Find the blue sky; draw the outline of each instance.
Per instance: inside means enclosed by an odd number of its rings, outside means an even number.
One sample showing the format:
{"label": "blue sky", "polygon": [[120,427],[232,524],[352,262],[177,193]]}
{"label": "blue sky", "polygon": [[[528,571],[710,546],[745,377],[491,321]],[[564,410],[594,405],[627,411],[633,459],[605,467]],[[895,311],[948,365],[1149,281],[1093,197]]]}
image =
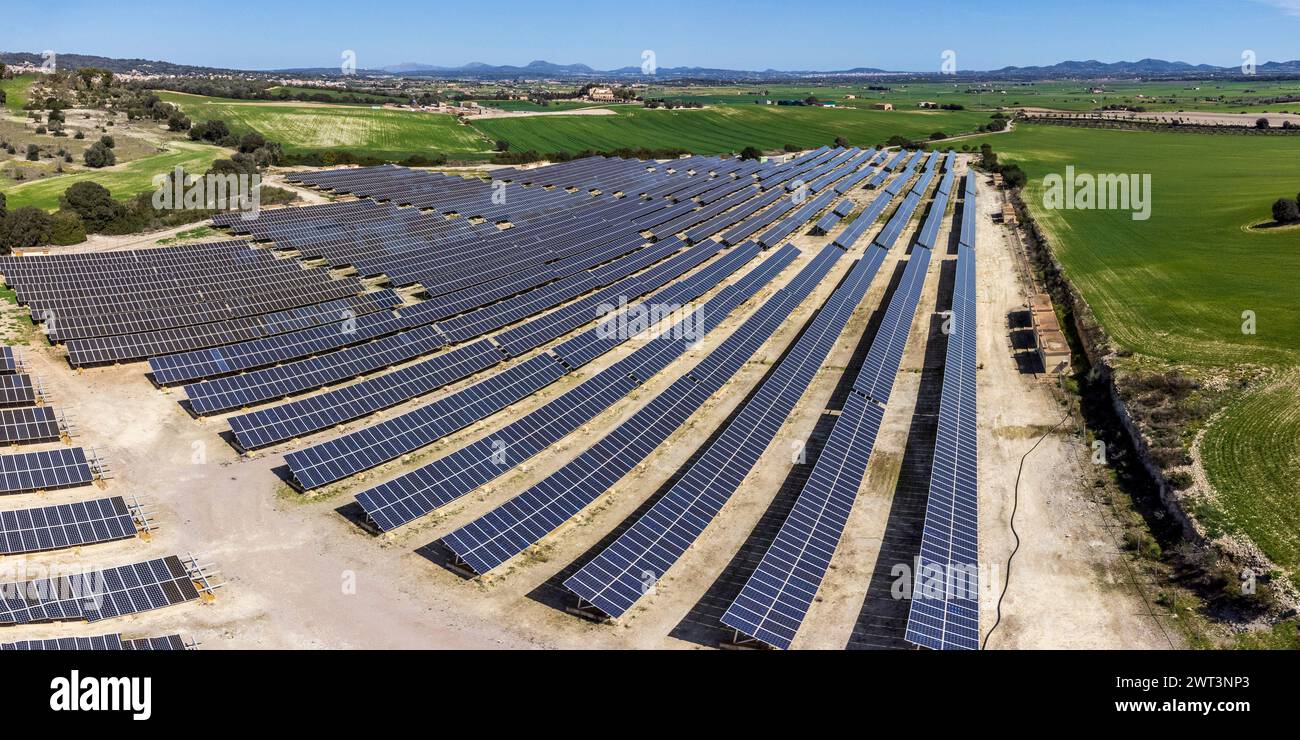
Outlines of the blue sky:
{"label": "blue sky", "polygon": [[317,0],[288,3],[272,0],[187,3],[62,1],[9,3],[0,22],[0,49],[7,51],[55,51],[168,60],[179,63],[250,69],[338,65],[343,49],[355,50],[359,68],[411,61],[452,66],[474,61],[496,64],[525,64],[537,58],[559,63],[587,63],[599,69],[640,65],[642,49],[654,49],[659,67],[704,66],[738,69],[842,69],[861,66],[913,71],[937,70],[943,50],[954,49],[960,69],[990,69],[1010,65],[1049,64],[1068,59],[1130,60],[1147,57],[1230,66],[1239,65],[1243,49],[1254,49],[1260,62],[1300,58],[1300,0],[1055,0],[987,2],[980,0],[645,0],[588,2],[569,0],[388,0],[384,2]]}

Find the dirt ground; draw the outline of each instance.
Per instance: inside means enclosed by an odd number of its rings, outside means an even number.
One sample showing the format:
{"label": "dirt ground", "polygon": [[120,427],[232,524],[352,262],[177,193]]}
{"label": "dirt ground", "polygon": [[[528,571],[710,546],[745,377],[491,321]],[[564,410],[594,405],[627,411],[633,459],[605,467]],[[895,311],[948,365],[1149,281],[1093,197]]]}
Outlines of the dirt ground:
{"label": "dirt ground", "polygon": [[[682,639],[682,625],[710,610],[734,569],[727,559],[759,540],[800,469],[791,451],[821,433],[841,379],[893,289],[914,224],[895,247],[821,372],[763,459],[716,521],[651,594],[617,626],[593,624],[564,613],[556,583],[669,480],[756,385],[854,261],[843,257],[830,276],[752,362],[644,464],[538,548],[482,582],[465,580],[420,549],[497,505],[571,459],[681,375],[802,267],[831,237],[796,236],[803,255],[692,352],[578,432],[517,470],[430,517],[377,539],[340,514],[358,489],[391,478],[497,429],[635,349],[637,340],[534,397],[414,455],[308,497],[291,491],[278,478],[284,452],[405,412],[444,394],[437,394],[322,434],[250,456],[240,456],[218,435],[229,428],[221,418],[194,420],[177,403],[184,393],[152,387],[141,364],[72,371],[60,350],[38,338],[22,349],[30,372],[41,378],[53,404],[75,419],[81,434],[72,441],[103,456],[114,475],[100,487],[5,497],[5,510],[107,495],[139,496],[160,526],[150,538],[29,557],[0,558],[0,582],[32,577],[56,568],[118,565],[164,555],[192,553],[216,568],[217,598],[96,624],[61,624],[4,628],[0,640],[121,632],[130,638],[179,632],[209,648],[700,648],[717,640]],[[1026,464],[1016,522],[1022,541],[999,627],[989,647],[1168,647],[1122,576],[1104,516],[1083,492],[1078,438],[1058,433],[1047,438]],[[933,397],[918,390],[930,381],[934,351],[928,354],[946,256],[933,262],[904,361],[872,462],[829,577],[794,647],[841,649],[898,626],[869,610],[881,567],[896,559],[898,533],[915,527],[916,450],[934,442],[910,429],[925,429]],[[1013,541],[1007,525],[1018,460],[1063,413],[1047,386],[1017,372],[1007,336],[1006,313],[1025,301],[1001,227],[987,218],[996,204],[988,197],[979,233],[981,558],[1002,568]],[[999,579],[985,588],[982,628],[993,624]],[[879,226],[864,236],[850,256],[856,259]],[[875,194],[860,190],[851,197],[864,204]],[[906,497],[897,493],[900,477],[909,482]],[[947,243],[952,213],[939,241]]]}

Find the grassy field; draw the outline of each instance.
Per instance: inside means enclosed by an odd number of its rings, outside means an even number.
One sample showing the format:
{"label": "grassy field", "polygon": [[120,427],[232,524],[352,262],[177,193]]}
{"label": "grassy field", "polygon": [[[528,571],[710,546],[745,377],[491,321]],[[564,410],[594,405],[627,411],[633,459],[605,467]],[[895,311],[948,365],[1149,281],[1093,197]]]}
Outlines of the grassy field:
{"label": "grassy field", "polygon": [[4,189],[10,209],[25,206],[34,206],[49,210],[57,208],[59,198],[68,187],[77,181],[92,180],[109,189],[115,198],[123,200],[153,189],[153,178],[157,175],[170,173],[178,165],[191,172],[207,171],[213,161],[231,153],[218,147],[188,142],[172,142],[170,151],[101,170],[85,170],[9,186]]}
{"label": "grassy field", "polygon": [[972,130],[988,121],[988,114],[969,111],[875,111],[745,105],[725,105],[702,109],[675,110],[621,109],[613,116],[563,116],[485,120],[474,125],[491,139],[506,139],[514,150],[579,151],[588,148],[607,150],[625,147],[684,148],[700,155],[733,152],[751,144],[762,149],[778,149],[788,143],[807,148],[831,143],[839,135],[855,145],[871,145],[885,142],[892,134],[924,138],[937,131],[954,134]]}
{"label": "grassy field", "polygon": [[0,80],[0,89],[3,89],[6,95],[6,107],[10,113],[21,114],[28,100],[28,92],[35,77],[34,75],[24,75],[8,79]]}
{"label": "grassy field", "polygon": [[[1252,231],[1247,227],[1270,219],[1272,201],[1300,190],[1300,175],[1293,166],[1298,144],[1282,137],[1266,137],[1109,131],[1023,124],[1013,133],[968,140],[973,147],[987,139],[1003,159],[1020,163],[1030,179],[1024,196],[1032,206],[1042,206],[1043,177],[1073,165],[1078,173],[1139,173],[1152,175],[1152,209],[1149,221],[1133,221],[1129,211],[1035,210],[1040,222],[1056,237],[1058,252],[1091,306],[1119,344],[1136,352],[1175,362],[1292,364],[1300,355],[1300,308],[1294,300],[1292,281],[1300,272],[1300,234],[1292,230]],[[1259,331],[1252,335],[1242,334],[1242,311],[1255,311]]]}
{"label": "grassy field", "polygon": [[335,150],[345,150],[376,157],[399,159],[414,155],[432,155],[442,153],[468,158],[489,156],[491,145],[472,128],[459,124],[452,115],[376,109],[366,106],[240,101],[164,92],[159,94],[162,99],[177,105],[194,120],[222,119],[236,132],[256,131],[271,140],[280,142],[289,153]]}
{"label": "grassy field", "polygon": [[1234,530],[1247,533],[1274,561],[1297,572],[1300,566],[1300,496],[1296,480],[1300,461],[1300,375],[1292,369],[1273,383],[1253,391],[1224,411],[1207,432],[1202,449],[1204,463],[1228,523]]}
{"label": "grassy field", "polygon": [[[1253,231],[1250,226],[1269,219],[1272,201],[1300,190],[1300,173],[1294,169],[1297,143],[1278,137],[1265,137],[1108,131],[1022,124],[1014,133],[987,137],[1003,161],[1019,162],[1029,177],[1024,197],[1050,235],[1060,260],[1114,340],[1122,347],[1167,363],[1195,366],[1208,372],[1248,362],[1275,368],[1280,379],[1247,391],[1212,422],[1203,440],[1204,463],[1227,520],[1285,568],[1300,568],[1300,385],[1300,307],[1296,302],[1295,278],[1300,274],[1300,232],[1290,230]],[[1128,211],[1048,210],[1042,206],[1043,175],[1062,172],[1068,164],[1082,173],[1149,173],[1152,177],[1152,214],[1148,221],[1133,221]],[[1257,334],[1243,334],[1243,311],[1255,312]]]}
{"label": "grassy field", "polygon": [[275,94],[284,91],[289,93],[315,96],[322,95],[328,98],[336,100],[347,95],[378,103],[394,102],[393,97],[371,94],[364,91],[319,87],[281,86],[268,87],[268,92]]}

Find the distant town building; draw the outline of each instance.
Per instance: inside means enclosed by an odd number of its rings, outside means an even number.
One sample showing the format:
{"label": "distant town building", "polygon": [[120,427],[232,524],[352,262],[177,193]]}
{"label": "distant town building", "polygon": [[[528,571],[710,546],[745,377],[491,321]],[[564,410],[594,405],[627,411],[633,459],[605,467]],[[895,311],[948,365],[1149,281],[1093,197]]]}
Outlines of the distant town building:
{"label": "distant town building", "polygon": [[918,103],[918,107],[924,109],[936,109],[940,106],[937,102],[929,101],[922,101]]}
{"label": "distant town building", "polygon": [[617,99],[612,88],[604,87],[597,87],[589,89],[588,98],[593,101],[611,102]]}
{"label": "distant town building", "polygon": [[887,111],[892,111],[894,108],[893,104],[889,103],[874,103],[872,106],[873,109]]}
{"label": "distant town building", "polygon": [[857,96],[853,94],[848,94],[844,96],[845,101],[846,100],[854,100],[858,97]]}

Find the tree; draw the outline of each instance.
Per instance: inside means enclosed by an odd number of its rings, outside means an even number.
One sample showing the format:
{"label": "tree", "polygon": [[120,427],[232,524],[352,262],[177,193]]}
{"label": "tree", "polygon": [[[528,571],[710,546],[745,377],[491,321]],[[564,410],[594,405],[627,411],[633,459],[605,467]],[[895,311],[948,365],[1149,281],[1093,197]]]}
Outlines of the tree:
{"label": "tree", "polygon": [[1015,164],[1002,165],[1000,169],[1007,187],[1012,188],[1022,187],[1027,182],[1027,176],[1019,166]]}
{"label": "tree", "polygon": [[103,144],[107,148],[111,149],[115,148],[115,142],[112,136],[106,135],[100,137],[99,143]]}
{"label": "tree", "polygon": [[[7,199],[4,193],[0,193],[0,222],[4,222],[3,221],[7,214]],[[0,64],[0,68],[4,67]]]}
{"label": "tree", "polygon": [[760,150],[752,146],[745,146],[739,154],[739,158],[743,160],[757,160],[761,158],[762,154]]}
{"label": "tree", "polygon": [[190,129],[191,125],[191,120],[178,110],[172,112],[168,118],[168,128],[172,131],[180,131]]}
{"label": "tree", "polygon": [[495,151],[500,152],[505,152],[509,151],[510,145],[507,140],[501,139],[503,140],[496,140],[494,144]]}
{"label": "tree", "polygon": [[26,159],[29,161],[39,161],[39,147],[35,144],[28,144],[26,151]]}
{"label": "tree", "polygon": [[115,155],[112,149],[109,148],[101,141],[93,143],[83,154],[85,164],[89,167],[96,168],[100,168],[114,165],[116,161]]}
{"label": "tree", "polygon": [[1300,205],[1297,201],[1285,198],[1280,198],[1274,204],[1272,210],[1274,220],[1280,224],[1288,224],[1300,221]]}
{"label": "tree", "polygon": [[947,138],[947,134],[940,131],[936,131],[929,136],[932,141],[942,140]]}
{"label": "tree", "polygon": [[800,151],[800,149],[797,145],[788,143],[784,145],[783,150],[788,153]]}
{"label": "tree", "polygon": [[55,109],[48,112],[47,117],[47,123],[52,124],[61,123],[66,120],[64,113],[60,110]]}
{"label": "tree", "polygon": [[30,205],[17,209],[8,215],[0,225],[0,243],[11,249],[28,248],[48,243],[52,225],[50,216],[43,210]]}
{"label": "tree", "polygon": [[990,144],[986,143],[981,145],[981,166],[986,169],[993,170],[997,169],[997,155],[993,150]]}
{"label": "tree", "polygon": [[56,245],[68,245],[80,243],[86,241],[86,230],[82,219],[76,212],[60,209],[51,218],[50,243]]}
{"label": "tree", "polygon": [[90,181],[83,181],[70,185],[59,200],[60,209],[76,213],[81,218],[86,230],[92,233],[100,232],[111,222],[121,217],[124,207],[112,198],[110,191],[100,184]]}
{"label": "tree", "polygon": [[265,146],[267,142],[263,136],[255,132],[251,132],[243,136],[240,140],[238,150],[243,153],[251,153]]}
{"label": "tree", "polygon": [[1255,123],[1255,127],[1258,129],[1266,129],[1270,128],[1270,124],[1268,119],[1264,117],[1260,117]]}
{"label": "tree", "polygon": [[834,141],[834,146],[838,148],[848,148],[849,144],[847,140],[842,136],[837,136]]}

